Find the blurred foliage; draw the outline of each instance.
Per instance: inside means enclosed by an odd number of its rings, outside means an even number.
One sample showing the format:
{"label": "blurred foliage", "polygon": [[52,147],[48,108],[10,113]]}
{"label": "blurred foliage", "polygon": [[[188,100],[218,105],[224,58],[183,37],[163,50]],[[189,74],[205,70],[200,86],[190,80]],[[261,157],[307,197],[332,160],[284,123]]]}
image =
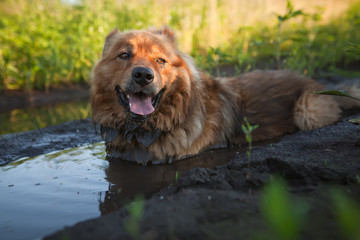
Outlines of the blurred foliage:
{"label": "blurred foliage", "polygon": [[262,198],[261,204],[261,208],[264,218],[273,231],[272,237],[268,236],[267,240],[268,239],[280,239],[284,240],[291,239],[300,239],[300,232],[305,222],[306,211],[307,212],[309,208],[308,204],[298,199],[292,199],[290,194],[287,189],[288,187],[286,183],[282,178],[276,177],[265,186]]}
{"label": "blurred foliage", "polygon": [[49,105],[35,108],[17,109],[7,112],[0,113],[0,135],[3,134],[13,133],[43,128],[47,126],[58,124],[68,121],[72,120],[85,119],[91,117],[91,108],[87,100],[73,102],[61,103],[54,105]]}
{"label": "blurred foliage", "polygon": [[340,229],[342,233],[346,238],[350,240],[354,239],[360,239],[360,230],[359,226],[360,220],[360,207],[359,203],[354,201],[348,197],[341,191],[338,189],[334,189],[331,193],[332,196],[338,223]]}
{"label": "blurred foliage", "polygon": [[[346,12],[336,19],[328,20],[324,24],[321,20],[322,10],[318,10],[315,14],[305,14],[299,9],[295,10],[288,0],[288,11],[285,15],[273,14],[274,22],[254,22],[249,25],[240,21],[242,15],[232,9],[241,9],[237,1],[206,0],[194,2],[189,0],[171,1],[138,0],[134,1],[99,0],[77,1],[73,4],[59,0],[2,0],[0,6],[0,90],[17,89],[28,91],[35,89],[47,90],[58,85],[84,84],[88,82],[90,71],[95,61],[99,59],[106,34],[116,27],[121,31],[129,29],[140,29],[167,24],[176,31],[181,49],[191,54],[202,68],[209,70],[223,63],[238,65],[239,71],[248,71],[256,67],[273,68],[277,65],[281,68],[290,68],[311,75],[319,70],[345,66],[360,59],[358,55],[344,52],[348,42],[360,43],[360,2],[351,5]],[[282,22],[280,37],[276,20]],[[253,16],[260,15],[254,11]]]}
{"label": "blurred foliage", "polygon": [[126,207],[128,211],[129,214],[129,218],[124,222],[124,226],[126,231],[130,236],[132,240],[139,240],[143,238],[140,235],[141,219],[142,221],[144,210],[145,205],[145,201],[142,196],[138,196],[134,199],[136,200],[130,204]]}
{"label": "blurred foliage", "polygon": [[[313,226],[309,225],[311,221],[309,218],[313,209],[316,205],[311,204],[309,201],[302,197],[297,196],[289,192],[289,186],[283,178],[279,177],[273,177],[264,187],[260,203],[260,209],[263,215],[265,221],[269,227],[269,232],[262,233],[261,230],[255,239],[280,239],[284,240],[289,239],[304,239],[307,231],[317,231],[318,225]],[[334,232],[338,230],[343,239],[360,239],[360,230],[359,226],[360,218],[360,207],[359,203],[352,199],[351,194],[345,192],[338,187],[331,187],[324,194],[329,203],[321,203],[325,206],[329,205],[330,214],[335,216],[328,221],[334,221],[336,228]],[[355,195],[359,193],[354,192]]]}
{"label": "blurred foliage", "polygon": [[[192,55],[203,67],[209,71],[214,68],[214,64],[229,63],[233,63],[238,64],[241,71],[249,71],[255,68],[282,68],[295,70],[306,75],[313,75],[323,71],[338,72],[338,68],[347,68],[353,63],[359,66],[360,56],[357,54],[350,54],[347,52],[358,53],[360,47],[355,44],[350,44],[352,48],[346,51],[349,47],[349,42],[360,42],[360,2],[355,3],[349,7],[348,11],[339,17],[328,21],[324,24],[321,20],[323,9],[318,9],[316,13],[308,14],[299,9],[296,11],[288,0],[288,12],[284,15],[276,15],[278,21],[277,26],[262,23],[258,23],[251,26],[240,26],[237,32],[233,32],[233,37],[225,44],[217,48],[215,52],[211,49],[205,53],[199,46],[192,51]],[[223,53],[226,53],[226,57],[222,58]]]}

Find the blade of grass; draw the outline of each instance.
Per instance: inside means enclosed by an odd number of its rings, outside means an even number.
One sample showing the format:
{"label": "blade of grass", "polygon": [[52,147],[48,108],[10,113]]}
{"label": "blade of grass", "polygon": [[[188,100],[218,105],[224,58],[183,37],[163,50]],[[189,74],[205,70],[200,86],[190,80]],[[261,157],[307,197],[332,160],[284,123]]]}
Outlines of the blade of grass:
{"label": "blade of grass", "polygon": [[342,90],[322,90],[324,91],[313,92],[313,94],[317,94],[330,95],[340,96],[347,97],[360,101],[360,99],[352,96],[347,93],[346,91]]}

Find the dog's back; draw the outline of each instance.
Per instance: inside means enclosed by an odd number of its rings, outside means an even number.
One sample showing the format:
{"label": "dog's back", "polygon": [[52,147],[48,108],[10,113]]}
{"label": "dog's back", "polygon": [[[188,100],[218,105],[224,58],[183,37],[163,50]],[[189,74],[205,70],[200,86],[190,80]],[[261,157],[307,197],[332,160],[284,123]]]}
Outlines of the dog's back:
{"label": "dog's back", "polygon": [[318,128],[335,122],[339,119],[341,111],[339,104],[332,96],[316,95],[312,92],[321,90],[325,87],[311,79],[294,73],[289,71],[260,71],[258,70],[232,78],[226,80],[230,83],[224,83],[234,85],[233,90],[238,89],[242,104],[243,114],[251,124],[258,124],[259,128],[255,130],[253,136],[254,140],[261,140],[294,132],[297,130],[304,130]]}

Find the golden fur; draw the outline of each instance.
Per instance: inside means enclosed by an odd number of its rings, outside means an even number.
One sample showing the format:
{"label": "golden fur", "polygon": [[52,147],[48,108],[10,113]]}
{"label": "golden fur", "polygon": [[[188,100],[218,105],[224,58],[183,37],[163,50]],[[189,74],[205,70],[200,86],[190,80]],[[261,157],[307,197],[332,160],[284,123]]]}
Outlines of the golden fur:
{"label": "golden fur", "polygon": [[[258,124],[259,128],[253,132],[253,141],[266,139],[302,130],[318,128],[335,122],[339,119],[341,111],[339,103],[334,97],[314,94],[310,92],[321,90],[323,86],[309,78],[286,71],[255,71],[228,78],[213,78],[196,69],[191,58],[178,50],[175,45],[174,33],[168,27],[158,30],[133,31],[122,33],[115,30],[107,36],[101,60],[94,67],[91,86],[91,99],[94,122],[99,123],[101,127],[101,134],[106,143],[106,150],[109,157],[137,162],[145,165],[149,163],[169,162],[193,155],[214,146],[223,146],[244,142],[241,127],[245,116],[251,124]],[[152,72],[154,76],[134,74],[136,67]],[[133,79],[140,77],[140,81],[148,81],[140,84]],[[149,105],[150,98],[154,108]]]}

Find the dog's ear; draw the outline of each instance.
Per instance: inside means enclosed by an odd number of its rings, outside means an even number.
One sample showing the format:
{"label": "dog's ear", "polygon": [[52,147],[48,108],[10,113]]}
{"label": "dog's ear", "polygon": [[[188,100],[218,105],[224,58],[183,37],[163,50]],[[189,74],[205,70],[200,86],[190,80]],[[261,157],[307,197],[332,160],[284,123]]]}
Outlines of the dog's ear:
{"label": "dog's ear", "polygon": [[152,32],[156,34],[165,36],[170,42],[175,43],[176,39],[174,31],[168,26],[166,24],[163,28],[155,30],[152,30]]}
{"label": "dog's ear", "polygon": [[105,42],[102,54],[103,57],[105,54],[110,48],[113,42],[114,38],[114,36],[118,33],[119,33],[118,29],[116,28],[110,32],[107,36]]}
{"label": "dog's ear", "polygon": [[175,42],[176,38],[175,39],[175,34],[172,29],[168,26],[164,26],[162,29],[162,35],[164,35],[170,40],[173,42]]}

